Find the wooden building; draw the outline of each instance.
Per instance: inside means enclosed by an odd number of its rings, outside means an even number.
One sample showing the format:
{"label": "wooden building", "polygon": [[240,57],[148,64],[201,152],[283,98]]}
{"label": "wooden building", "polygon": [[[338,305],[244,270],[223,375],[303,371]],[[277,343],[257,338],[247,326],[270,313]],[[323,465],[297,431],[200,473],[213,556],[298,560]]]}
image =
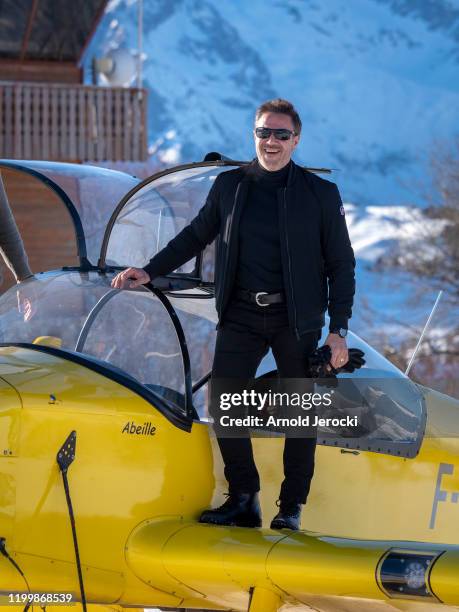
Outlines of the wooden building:
{"label": "wooden building", "polygon": [[[0,0],[0,159],[35,160],[51,160],[63,162],[91,163],[115,161],[137,162],[147,158],[147,92],[143,89],[83,85],[82,57],[104,13],[108,0]],[[33,273],[63,265],[75,265],[76,259],[72,228],[66,211],[54,201],[51,192],[33,178],[18,172],[3,169],[2,174],[8,197],[25,245]],[[0,256],[0,267],[4,278],[1,293],[15,281]]]}
{"label": "wooden building", "polygon": [[0,158],[39,159],[80,162],[115,161],[141,161],[147,158],[146,125],[146,91],[142,89],[114,87],[83,86],[82,56],[103,14],[108,0],[3,0],[0,4]]}

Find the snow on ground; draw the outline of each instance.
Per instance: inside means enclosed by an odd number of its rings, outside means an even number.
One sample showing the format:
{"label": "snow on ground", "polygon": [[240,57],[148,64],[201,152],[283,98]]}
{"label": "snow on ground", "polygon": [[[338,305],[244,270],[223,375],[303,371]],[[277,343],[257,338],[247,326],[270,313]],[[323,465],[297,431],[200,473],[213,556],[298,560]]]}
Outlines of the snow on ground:
{"label": "snow on ground", "polygon": [[[378,258],[388,256],[398,245],[408,250],[416,248],[425,256],[429,255],[428,250],[419,248],[426,230],[426,221],[421,210],[413,207],[393,206],[357,206],[353,204],[345,204],[346,216],[350,236],[356,258],[356,293],[354,313],[350,323],[353,330],[364,337],[371,339],[383,329],[387,336],[394,339],[397,345],[413,329],[421,330],[437,297],[437,292],[424,286],[420,282],[401,271],[386,270],[381,273],[372,269]],[[442,300],[430,327],[430,334],[437,338],[454,323],[454,312],[445,313],[446,302]],[[444,223],[440,221],[429,220],[429,231],[439,231]]]}

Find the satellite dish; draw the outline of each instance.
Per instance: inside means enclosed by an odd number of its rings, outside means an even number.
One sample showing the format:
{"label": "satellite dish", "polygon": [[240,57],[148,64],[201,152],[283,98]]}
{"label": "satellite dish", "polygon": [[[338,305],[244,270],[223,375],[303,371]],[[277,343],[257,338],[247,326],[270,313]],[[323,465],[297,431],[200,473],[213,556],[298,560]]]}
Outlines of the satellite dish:
{"label": "satellite dish", "polygon": [[100,76],[103,84],[115,86],[127,87],[131,85],[137,74],[137,61],[127,49],[120,48],[109,52],[105,57],[93,59],[93,70],[96,77]]}

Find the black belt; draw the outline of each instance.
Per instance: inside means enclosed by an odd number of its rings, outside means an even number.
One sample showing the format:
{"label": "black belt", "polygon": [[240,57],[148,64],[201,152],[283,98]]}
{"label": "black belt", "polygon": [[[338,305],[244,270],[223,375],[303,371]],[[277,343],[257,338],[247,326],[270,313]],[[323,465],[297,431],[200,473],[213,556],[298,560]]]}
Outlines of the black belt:
{"label": "black belt", "polygon": [[272,304],[279,304],[285,302],[285,295],[281,292],[277,293],[257,292],[252,292],[248,290],[240,289],[236,291],[236,298],[244,300],[253,303],[263,307],[268,306]]}

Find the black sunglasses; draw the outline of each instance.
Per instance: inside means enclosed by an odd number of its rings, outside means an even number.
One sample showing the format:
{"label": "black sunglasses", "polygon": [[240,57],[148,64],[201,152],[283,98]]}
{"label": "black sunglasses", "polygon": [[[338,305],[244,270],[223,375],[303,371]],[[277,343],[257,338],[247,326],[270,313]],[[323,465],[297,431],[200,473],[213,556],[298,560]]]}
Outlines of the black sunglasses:
{"label": "black sunglasses", "polygon": [[296,133],[287,129],[280,128],[255,127],[255,133],[258,139],[267,139],[273,134],[275,139],[280,140],[289,140],[291,136],[295,136]]}

